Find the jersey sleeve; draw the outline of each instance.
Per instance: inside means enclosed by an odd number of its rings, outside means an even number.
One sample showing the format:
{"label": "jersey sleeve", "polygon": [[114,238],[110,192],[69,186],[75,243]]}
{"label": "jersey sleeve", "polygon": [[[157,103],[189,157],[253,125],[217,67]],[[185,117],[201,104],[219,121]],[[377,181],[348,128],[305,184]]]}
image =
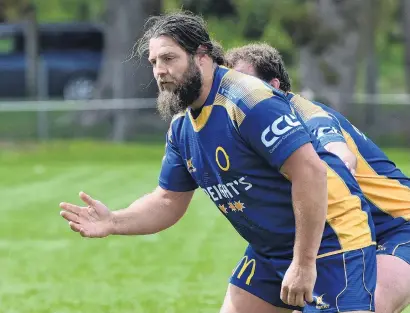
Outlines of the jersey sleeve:
{"label": "jersey sleeve", "polygon": [[163,158],[161,170],[159,180],[159,186],[167,190],[178,192],[182,192],[195,190],[198,186],[188,171],[184,161],[179,152],[178,149],[172,140],[172,130],[170,129],[167,136],[166,141],[165,154]]}
{"label": "jersey sleeve", "polygon": [[280,170],[283,164],[291,155],[295,151],[306,143],[312,142],[312,138],[307,129],[301,120],[291,108],[289,102],[278,96],[275,96],[264,100],[257,104],[249,111],[239,129],[241,135],[248,144],[272,166]]}
{"label": "jersey sleeve", "polygon": [[310,131],[314,134],[321,144],[324,146],[332,142],[346,142],[341,129],[339,121],[334,116],[330,115],[327,117],[314,117],[306,121],[306,125]]}

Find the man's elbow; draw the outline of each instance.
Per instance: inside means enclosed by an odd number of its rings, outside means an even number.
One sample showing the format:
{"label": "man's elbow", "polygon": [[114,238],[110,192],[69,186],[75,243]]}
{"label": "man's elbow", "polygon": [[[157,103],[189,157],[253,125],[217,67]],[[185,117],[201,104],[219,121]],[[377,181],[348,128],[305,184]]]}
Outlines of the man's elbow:
{"label": "man's elbow", "polygon": [[324,162],[320,160],[317,160],[310,165],[307,170],[309,171],[308,175],[309,175],[313,178],[319,182],[327,182],[327,168]]}
{"label": "man's elbow", "polygon": [[327,168],[324,162],[318,158],[314,158],[316,159],[305,162],[303,166],[300,166],[298,171],[291,177],[292,184],[298,184],[298,183],[306,185],[318,187],[319,186],[324,187],[327,183]]}

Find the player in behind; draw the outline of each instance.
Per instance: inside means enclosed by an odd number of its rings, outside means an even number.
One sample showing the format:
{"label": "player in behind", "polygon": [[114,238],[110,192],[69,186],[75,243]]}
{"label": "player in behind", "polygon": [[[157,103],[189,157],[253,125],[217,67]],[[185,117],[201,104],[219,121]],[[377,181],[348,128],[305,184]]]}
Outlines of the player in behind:
{"label": "player in behind", "polygon": [[173,116],[166,140],[166,147],[158,187],[151,193],[137,200],[126,209],[111,211],[102,203],[83,193],[79,195],[87,206],[83,207],[67,203],[61,203],[61,215],[68,221],[71,228],[85,237],[104,237],[112,234],[137,235],[156,233],[173,225],[183,216],[196,189],[201,188],[249,245],[232,275],[221,313],[283,313],[304,307],[304,312],[374,312],[374,294],[376,274],[374,232],[368,206],[355,180],[339,158],[327,152],[296,116],[289,102],[281,93],[273,90],[258,79],[220,66],[204,22],[200,17],[186,13],[174,13],[150,19],[144,36],[138,44],[138,50],[142,55],[147,51],[159,89],[158,108],[163,117]]}
{"label": "player in behind", "polygon": [[290,92],[291,88],[290,80],[283,61],[278,51],[267,44],[252,44],[230,50],[227,54],[227,61],[234,69],[250,75],[256,76],[285,93],[312,132],[317,136],[326,149],[334,153],[350,165],[355,172],[355,176],[371,208],[376,231],[376,237],[378,245],[377,256],[377,265],[376,312],[383,313],[400,312],[410,304],[410,180],[382,151],[378,146],[347,120],[344,116],[321,103],[309,101],[300,96]]}

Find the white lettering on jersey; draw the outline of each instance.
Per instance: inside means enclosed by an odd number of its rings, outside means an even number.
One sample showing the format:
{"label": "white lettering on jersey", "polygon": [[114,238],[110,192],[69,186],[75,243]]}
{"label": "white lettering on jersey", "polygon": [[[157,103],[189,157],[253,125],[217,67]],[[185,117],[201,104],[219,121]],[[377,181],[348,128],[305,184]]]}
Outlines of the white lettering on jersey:
{"label": "white lettering on jersey", "polygon": [[224,184],[220,184],[203,188],[203,191],[214,201],[218,201],[224,199],[233,199],[235,196],[240,195],[242,188],[246,192],[254,186],[249,182],[247,182],[245,177],[241,177],[240,179],[229,182]]}
{"label": "white lettering on jersey", "polygon": [[269,126],[262,132],[261,139],[262,143],[268,148],[272,146],[284,135],[297,126],[299,126],[302,124],[298,120],[295,115],[291,114],[281,116],[278,118]]}
{"label": "white lettering on jersey", "polygon": [[314,133],[318,139],[322,138],[323,136],[330,135],[338,135],[343,136],[341,132],[335,127],[327,126],[323,126],[325,127],[318,127],[318,128],[314,130]]}

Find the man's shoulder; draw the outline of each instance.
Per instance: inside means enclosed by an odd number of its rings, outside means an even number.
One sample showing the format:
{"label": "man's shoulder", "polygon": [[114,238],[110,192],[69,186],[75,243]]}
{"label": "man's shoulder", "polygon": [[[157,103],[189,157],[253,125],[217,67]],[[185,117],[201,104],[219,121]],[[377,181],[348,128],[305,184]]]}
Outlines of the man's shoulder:
{"label": "man's shoulder", "polygon": [[215,101],[217,103],[223,103],[232,106],[234,111],[238,109],[246,116],[256,105],[269,99],[281,98],[285,98],[283,94],[273,88],[263,81],[253,76],[248,75],[232,70],[228,70],[225,74],[221,81]]}
{"label": "man's shoulder", "polygon": [[187,111],[185,110],[186,111],[175,114],[172,118],[170,123],[170,127],[172,127],[174,125],[178,125],[184,122],[186,115]]}
{"label": "man's shoulder", "polygon": [[262,94],[266,97],[273,97],[273,90],[268,84],[257,78],[253,76],[247,75],[237,71],[233,70],[228,70],[223,77],[221,81],[219,91],[228,92],[236,98],[242,98],[246,95],[257,93]]}
{"label": "man's shoulder", "polygon": [[167,135],[169,141],[173,142],[178,138],[182,128],[186,119],[186,111],[183,112],[175,114],[172,118],[169,126]]}

